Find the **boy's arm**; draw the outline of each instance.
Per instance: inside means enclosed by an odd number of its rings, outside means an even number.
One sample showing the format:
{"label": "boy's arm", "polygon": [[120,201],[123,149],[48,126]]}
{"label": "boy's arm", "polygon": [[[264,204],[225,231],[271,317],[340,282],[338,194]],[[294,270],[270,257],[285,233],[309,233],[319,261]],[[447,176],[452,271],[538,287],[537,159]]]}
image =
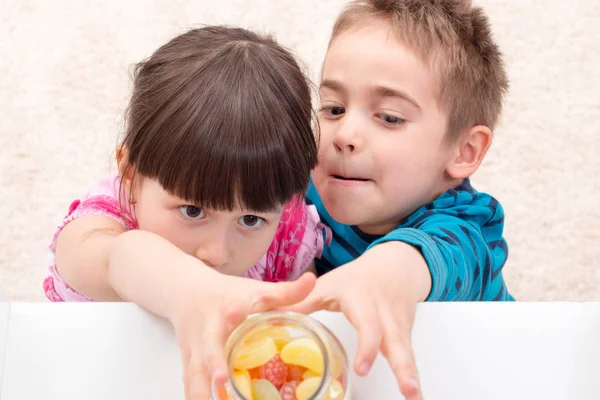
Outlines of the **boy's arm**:
{"label": "boy's arm", "polygon": [[379,349],[386,357],[398,381],[401,391],[407,400],[421,399],[417,372],[412,351],[411,335],[417,303],[422,301],[453,300],[489,300],[510,298],[500,274],[507,255],[506,244],[502,238],[502,219],[491,220],[479,227],[456,217],[445,214],[434,214],[422,220],[417,229],[400,229],[392,232],[372,244],[366,252],[355,260],[322,276],[312,294],[295,309],[306,312],[324,309],[343,312],[357,329],[359,336],[359,348],[356,358],[355,370],[359,374],[366,374]]}
{"label": "boy's arm", "polygon": [[422,400],[420,385],[413,353],[411,336],[417,303],[424,300],[430,291],[431,283],[429,270],[424,259],[415,247],[398,241],[393,241],[372,247],[357,259],[320,277],[314,290],[306,299],[290,309],[308,314],[318,310],[342,311],[358,331],[358,350],[355,358],[354,369],[358,375],[366,375],[380,350],[387,359],[395,375],[401,391],[407,400]]}
{"label": "boy's arm", "polygon": [[502,237],[502,229],[501,222],[489,222],[481,227],[460,218],[443,214],[434,214],[426,219],[418,229],[401,229],[391,232],[381,239],[373,243],[371,247],[387,242],[400,241],[414,246],[419,249],[430,271],[432,283],[431,290],[427,297],[426,301],[470,301],[481,300],[494,301],[511,299],[501,274],[502,268],[507,259],[508,249],[505,241]]}

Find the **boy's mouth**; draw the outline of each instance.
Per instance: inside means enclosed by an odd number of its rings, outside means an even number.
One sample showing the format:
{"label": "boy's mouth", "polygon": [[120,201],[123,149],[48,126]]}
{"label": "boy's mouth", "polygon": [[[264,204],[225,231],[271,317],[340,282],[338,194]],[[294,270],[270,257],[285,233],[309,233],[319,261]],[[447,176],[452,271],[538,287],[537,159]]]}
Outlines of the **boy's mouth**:
{"label": "boy's mouth", "polygon": [[346,177],[339,175],[333,175],[331,176],[335,179],[346,181],[353,181],[366,182],[370,180],[365,178],[351,177]]}

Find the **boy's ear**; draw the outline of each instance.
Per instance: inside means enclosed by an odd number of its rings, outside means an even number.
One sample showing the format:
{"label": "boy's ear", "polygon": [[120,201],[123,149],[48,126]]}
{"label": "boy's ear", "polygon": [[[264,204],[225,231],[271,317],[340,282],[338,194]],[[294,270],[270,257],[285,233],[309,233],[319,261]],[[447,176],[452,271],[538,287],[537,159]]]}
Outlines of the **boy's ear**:
{"label": "boy's ear", "polygon": [[122,182],[130,186],[134,171],[132,167],[129,163],[128,152],[127,148],[123,145],[120,145],[116,151],[116,156],[118,168],[118,172]]}
{"label": "boy's ear", "polygon": [[490,147],[492,142],[493,135],[490,128],[481,124],[472,128],[454,145],[455,155],[450,161],[447,167],[447,172],[451,178],[461,180],[469,177],[477,170]]}

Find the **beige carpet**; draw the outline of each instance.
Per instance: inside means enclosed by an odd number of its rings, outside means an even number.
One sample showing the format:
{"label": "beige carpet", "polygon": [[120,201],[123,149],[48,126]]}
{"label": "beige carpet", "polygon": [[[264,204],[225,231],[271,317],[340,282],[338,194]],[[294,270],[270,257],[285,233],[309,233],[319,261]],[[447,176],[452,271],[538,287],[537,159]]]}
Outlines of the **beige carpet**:
{"label": "beige carpet", "polygon": [[[275,32],[280,42],[294,49],[306,63],[313,77],[317,76],[331,25],[344,0],[274,0],[84,1],[4,0],[0,6],[0,219],[0,287],[11,299],[44,300],[41,285],[51,256],[45,247],[71,200],[84,193],[90,183],[114,166],[111,156],[122,128],[122,109],[128,97],[130,66],[174,35],[198,23],[229,23]],[[529,0],[489,0],[480,2],[490,14],[497,37],[505,53],[512,84],[503,121],[496,133],[497,139],[480,172],[473,178],[477,189],[491,192],[503,203],[506,213],[506,235],[511,249],[505,273],[511,292],[521,300],[600,300],[600,179],[598,175],[600,145],[600,2],[596,0],[558,1]]]}

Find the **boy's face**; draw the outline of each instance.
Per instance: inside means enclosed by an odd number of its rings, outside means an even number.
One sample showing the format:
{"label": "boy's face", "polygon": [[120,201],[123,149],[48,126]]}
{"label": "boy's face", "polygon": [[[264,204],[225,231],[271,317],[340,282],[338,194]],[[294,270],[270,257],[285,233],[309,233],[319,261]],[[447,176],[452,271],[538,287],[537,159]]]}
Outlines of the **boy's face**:
{"label": "boy's face", "polygon": [[340,223],[359,226],[365,233],[386,234],[417,208],[432,201],[448,188],[448,178],[445,172],[446,166],[455,155],[445,140],[447,116],[438,106],[439,80],[437,75],[410,50],[396,39],[389,25],[380,23],[344,32],[331,43],[324,65],[320,91],[322,104],[319,113],[320,138],[319,163],[313,174],[315,185],[330,215]]}

